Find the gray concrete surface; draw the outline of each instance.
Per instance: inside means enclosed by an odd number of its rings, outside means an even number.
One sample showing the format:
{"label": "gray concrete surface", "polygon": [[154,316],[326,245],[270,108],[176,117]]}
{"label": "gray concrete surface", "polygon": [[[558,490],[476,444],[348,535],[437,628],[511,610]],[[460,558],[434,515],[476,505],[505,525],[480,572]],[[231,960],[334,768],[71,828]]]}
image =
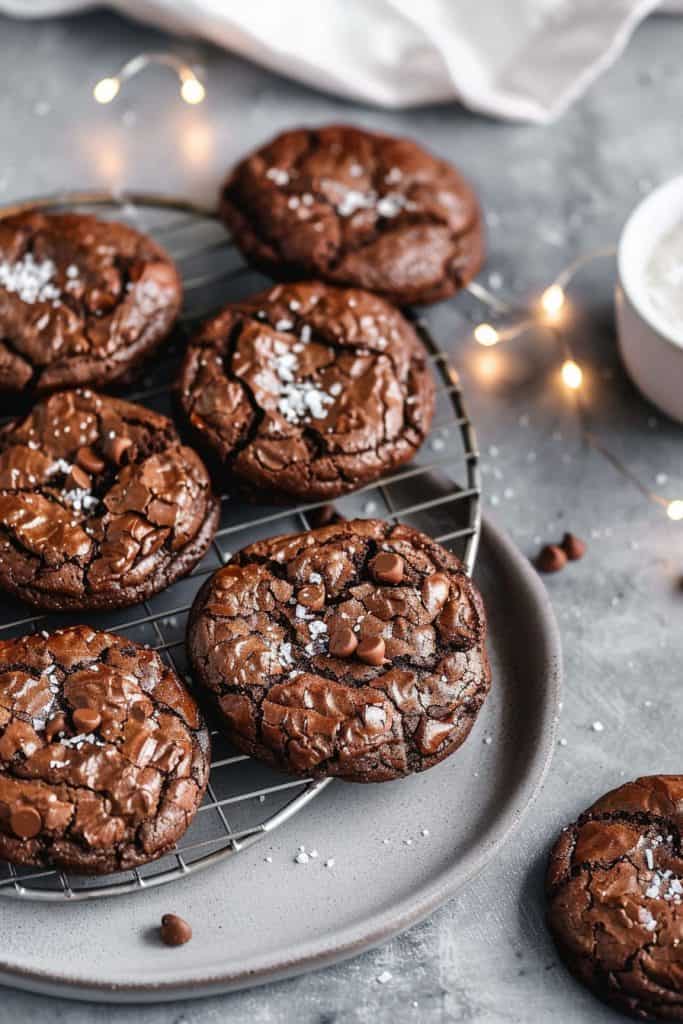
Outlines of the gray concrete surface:
{"label": "gray concrete surface", "polygon": [[[0,997],[0,1024],[26,1020],[75,1024],[212,1024],[219,1021],[282,1022],[472,1021],[479,1022],[605,1022],[619,1019],[575,984],[559,963],[543,924],[542,873],[545,854],[558,828],[601,792],[636,774],[680,771],[683,531],[580,441],[577,417],[557,382],[557,352],[541,333],[494,352],[478,349],[465,333],[463,317],[478,314],[467,296],[435,314],[462,370],[484,457],[487,510],[528,555],[569,528],[587,538],[591,547],[585,561],[547,581],[563,634],[567,685],[558,748],[544,791],[512,842],[467,891],[428,921],[377,951],[323,972],[261,989],[193,1003],[128,1009],[71,1003],[3,990]],[[283,126],[341,118],[414,136],[457,162],[479,187],[488,213],[490,252],[487,273],[510,295],[532,296],[575,254],[611,242],[640,194],[682,169],[683,19],[653,18],[638,31],[625,56],[560,123],[545,129],[478,119],[453,106],[394,114],[358,107],[296,86],[201,43],[173,40],[103,13],[50,23],[0,23],[0,201],[76,186],[124,186],[178,193],[204,200],[213,195],[225,168],[242,152]],[[612,320],[613,261],[604,260],[583,271],[572,293],[570,336],[587,371],[586,403],[592,428],[649,484],[671,497],[683,495],[682,429],[657,414],[631,387],[618,362]],[[169,73],[154,70],[130,84],[116,103],[103,109],[91,102],[91,85],[136,52],[171,47],[205,63],[210,96],[200,109],[181,105]],[[384,969],[394,976],[385,986],[375,980]],[[12,940],[0,931],[0,946]]]}

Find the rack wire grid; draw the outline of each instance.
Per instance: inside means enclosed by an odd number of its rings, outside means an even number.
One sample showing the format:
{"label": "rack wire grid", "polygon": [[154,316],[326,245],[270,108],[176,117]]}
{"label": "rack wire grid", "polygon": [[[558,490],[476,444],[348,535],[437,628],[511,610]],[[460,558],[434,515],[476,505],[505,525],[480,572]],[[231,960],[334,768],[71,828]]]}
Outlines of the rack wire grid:
{"label": "rack wire grid", "polygon": [[[73,901],[127,894],[172,882],[226,859],[260,840],[304,808],[332,780],[290,779],[231,749],[218,730],[211,727],[213,756],[207,794],[190,829],[172,852],[136,870],[95,878],[49,869],[24,868],[0,862],[0,897],[45,901]],[[91,210],[129,223],[161,242],[182,269],[186,303],[173,338],[155,358],[155,364],[128,398],[171,416],[170,389],[186,339],[202,319],[226,303],[261,290],[273,282],[246,266],[214,211],[179,198],[143,193],[68,192],[28,200],[0,209],[0,218],[28,210]],[[481,483],[475,434],[465,410],[459,378],[446,353],[436,345],[424,319],[406,310],[428,350],[438,384],[434,426],[422,450],[407,467],[334,502],[337,513],[348,518],[378,516],[418,527],[457,553],[471,574],[479,541]],[[157,650],[192,688],[184,644],[186,621],[194,596],[205,579],[230,558],[231,552],[266,536],[309,529],[311,515],[323,502],[302,503],[294,507],[243,505],[223,494],[220,524],[210,550],[193,572],[141,605],[112,612],[87,614],[91,627],[115,631]],[[75,624],[84,619],[79,613],[32,614],[26,606],[0,599],[0,638]]]}

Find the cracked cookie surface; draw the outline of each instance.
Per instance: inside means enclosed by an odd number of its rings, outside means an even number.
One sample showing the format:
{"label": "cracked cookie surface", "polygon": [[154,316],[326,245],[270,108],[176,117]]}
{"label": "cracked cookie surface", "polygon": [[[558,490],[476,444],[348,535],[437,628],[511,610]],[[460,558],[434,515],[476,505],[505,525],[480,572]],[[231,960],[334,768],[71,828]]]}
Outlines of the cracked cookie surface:
{"label": "cracked cookie surface", "polygon": [[206,790],[210,760],[209,735],[197,705],[174,673],[155,652],[117,635],[79,626],[46,634],[35,634],[0,642],[0,857],[17,864],[60,867],[91,875],[129,869],[158,858],[171,849],[190,824]]}
{"label": "cracked cookie surface", "polygon": [[171,420],[149,409],[85,390],[60,392],[35,405],[29,416],[15,420],[0,430],[0,587],[39,607],[58,609],[113,608],[137,603],[153,595],[193,568],[210,545],[218,521],[218,503],[212,493],[207,470],[196,452],[181,444]]}
{"label": "cracked cookie surface", "polygon": [[317,283],[278,286],[246,301],[230,305],[204,326],[188,347],[179,382],[180,402],[200,445],[214,456],[222,471],[231,472],[256,487],[308,499],[334,497],[357,488],[411,459],[427,434],[433,414],[435,390],[424,347],[411,325],[399,311],[377,296],[355,289],[336,288]]}
{"label": "cracked cookie surface", "polygon": [[166,252],[152,240],[124,224],[101,221],[90,215],[23,213],[0,220],[0,391],[50,391],[84,384],[100,387],[129,377],[139,362],[156,348],[169,333],[177,317],[182,299],[182,285],[178,272]]}
{"label": "cracked cookie surface", "polygon": [[641,777],[606,794],[563,831],[551,852],[547,878],[548,921],[560,951],[570,969],[602,999],[637,1018],[683,1021],[683,854],[681,844],[683,825],[683,775]]}
{"label": "cracked cookie surface", "polygon": [[246,547],[205,583],[194,602],[188,628],[188,649],[196,679],[212,697],[229,739],[241,750],[296,775],[335,776],[359,782],[386,781],[431,767],[453,752],[467,737],[490,687],[490,671],[485,647],[486,621],[481,598],[456,557],[425,535],[404,525],[394,526],[378,520],[354,520],[295,535],[278,537]]}
{"label": "cracked cookie surface", "polygon": [[220,212],[248,260],[278,279],[314,278],[370,289],[400,304],[432,302],[451,296],[476,275],[483,261],[484,245],[481,211],[474,191],[455,168],[408,139],[396,138],[342,125],[286,131],[241,161],[232,171],[222,189]]}

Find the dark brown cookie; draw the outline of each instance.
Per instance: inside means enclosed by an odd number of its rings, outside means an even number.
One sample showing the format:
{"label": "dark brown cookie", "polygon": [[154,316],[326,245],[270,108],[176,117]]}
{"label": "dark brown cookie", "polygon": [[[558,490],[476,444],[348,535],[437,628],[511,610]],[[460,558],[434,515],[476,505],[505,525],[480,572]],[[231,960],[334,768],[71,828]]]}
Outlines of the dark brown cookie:
{"label": "dark brown cookie", "polygon": [[58,393],[38,403],[27,417],[15,420],[0,430],[0,587],[39,607],[58,609],[110,608],[134,604],[153,595],[193,568],[210,545],[218,519],[218,504],[212,493],[206,468],[193,450],[182,445],[172,424],[166,417],[141,406],[83,390]]}
{"label": "dark brown cookie", "polygon": [[484,245],[481,213],[475,193],[454,167],[430,154],[414,142],[346,126],[333,125],[321,128],[289,130],[240,162],[231,173],[222,190],[220,210],[237,243],[249,260],[276,278],[287,280],[310,276],[337,283],[359,286],[382,294],[400,304],[433,302],[451,296],[477,274],[483,261]]}
{"label": "dark brown cookie", "polygon": [[608,793],[582,814],[578,821],[563,830],[551,853],[547,878],[548,920],[559,949],[569,968],[602,999],[639,1019],[683,1020],[683,855],[681,845],[683,825],[683,775],[641,777]]}
{"label": "dark brown cookie", "polygon": [[17,864],[59,867],[98,875],[132,868],[158,858],[173,847],[191,822],[206,790],[210,760],[209,734],[193,699],[158,654],[123,637],[79,626],[47,634],[35,634],[0,642],[0,857]]}
{"label": "dark brown cookie", "polygon": [[319,283],[281,285],[248,300],[229,306],[203,327],[188,348],[179,383],[180,401],[199,442],[228,470],[255,486],[308,499],[333,497],[357,488],[411,459],[424,439],[432,419],[435,389],[425,349],[408,321],[382,298],[360,290],[335,288]]}
{"label": "dark brown cookie", "polygon": [[85,384],[99,387],[131,376],[131,371],[167,336],[177,317],[182,299],[182,286],[178,272],[165,251],[152,240],[124,224],[101,221],[89,215],[24,213],[0,220],[0,391],[48,391]]}
{"label": "dark brown cookie", "polygon": [[452,753],[466,738],[489,690],[490,672],[485,648],[486,618],[480,597],[455,556],[415,529],[373,520],[353,520],[301,534],[274,538],[245,548],[205,584],[195,600],[188,629],[188,649],[197,680],[212,697],[230,740],[243,751],[296,775],[333,776],[360,782],[386,781],[428,768]]}

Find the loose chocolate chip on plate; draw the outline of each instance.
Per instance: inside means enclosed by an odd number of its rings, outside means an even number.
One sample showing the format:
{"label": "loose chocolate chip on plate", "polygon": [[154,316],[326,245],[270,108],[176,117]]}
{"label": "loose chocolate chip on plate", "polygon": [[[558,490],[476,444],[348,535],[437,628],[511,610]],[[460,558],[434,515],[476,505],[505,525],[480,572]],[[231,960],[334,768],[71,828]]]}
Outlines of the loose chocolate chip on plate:
{"label": "loose chocolate chip on plate", "polygon": [[84,708],[78,708],[74,710],[72,715],[74,726],[81,732],[91,732],[97,729],[101,723],[101,715],[97,710],[86,707]]}
{"label": "loose chocolate chip on plate", "polygon": [[563,548],[557,545],[549,544],[542,548],[537,559],[537,568],[543,572],[550,573],[559,571],[565,567],[567,560],[567,555]]}
{"label": "loose chocolate chip on plate", "polygon": [[164,914],[161,921],[160,936],[163,942],[169,946],[178,946],[187,943],[192,937],[192,929],[188,922],[176,915],[172,914]]}
{"label": "loose chocolate chip on plate", "polygon": [[564,534],[561,546],[569,560],[579,560],[586,554],[587,547],[586,543],[574,534],[568,532]]}
{"label": "loose chocolate chip on plate", "polygon": [[403,559],[398,555],[390,553],[380,553],[371,562],[370,567],[373,575],[378,581],[386,583],[395,584],[399,583],[403,579],[404,569]]}
{"label": "loose chocolate chip on plate", "polygon": [[42,820],[38,811],[34,808],[29,806],[15,808],[11,813],[10,818],[10,825],[16,836],[22,839],[29,839],[35,837],[40,831],[42,827]]}

